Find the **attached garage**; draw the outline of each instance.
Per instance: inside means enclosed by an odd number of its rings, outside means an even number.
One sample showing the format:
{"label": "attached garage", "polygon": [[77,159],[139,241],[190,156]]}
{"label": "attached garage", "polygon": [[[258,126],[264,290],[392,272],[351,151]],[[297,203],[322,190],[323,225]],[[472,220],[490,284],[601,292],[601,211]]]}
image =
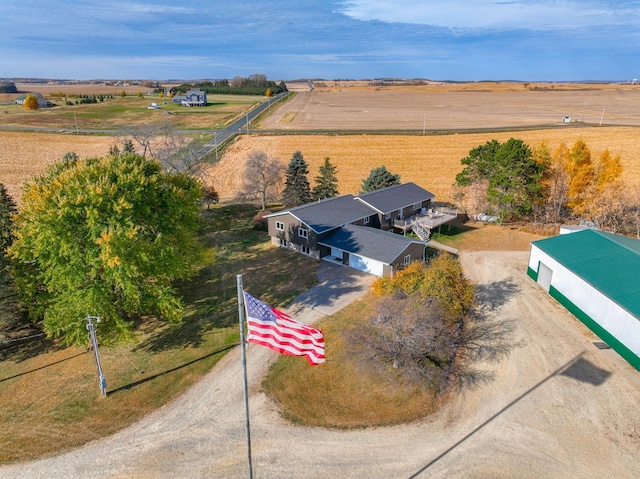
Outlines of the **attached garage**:
{"label": "attached garage", "polygon": [[331,251],[331,257],[342,261],[344,265],[378,276],[388,276],[413,261],[423,261],[427,243],[370,227],[347,224],[324,237],[319,244]]}
{"label": "attached garage", "polygon": [[380,261],[371,258],[367,258],[363,256],[355,254],[351,254],[349,258],[349,266],[356,269],[378,276],[383,276],[384,272],[384,264]]}
{"label": "attached garage", "polygon": [[640,371],[640,240],[589,229],[532,242],[527,274],[534,280],[635,368]]}

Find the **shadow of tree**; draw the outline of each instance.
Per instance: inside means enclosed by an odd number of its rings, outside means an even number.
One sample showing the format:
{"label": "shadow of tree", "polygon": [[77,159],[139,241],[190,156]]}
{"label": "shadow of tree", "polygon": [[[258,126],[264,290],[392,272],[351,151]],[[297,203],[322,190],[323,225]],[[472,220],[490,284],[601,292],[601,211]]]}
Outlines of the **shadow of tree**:
{"label": "shadow of tree", "polygon": [[42,328],[32,325],[29,325],[12,331],[11,335],[4,339],[0,339],[0,361],[10,360],[16,362],[21,362],[39,355],[64,349],[64,347],[59,345],[57,341],[46,337],[42,331]]}
{"label": "shadow of tree", "polygon": [[213,251],[210,264],[202,268],[197,275],[187,281],[181,281],[174,283],[185,303],[185,314],[181,323],[164,325],[158,328],[157,323],[150,326],[151,335],[135,347],[134,351],[154,352],[177,348],[202,346],[204,335],[213,331],[229,330],[229,334],[234,334],[231,328],[237,328],[238,321],[237,308],[237,274],[242,274],[245,288],[254,295],[274,306],[290,301],[298,294],[316,281],[315,273],[317,262],[294,252],[271,247],[267,232],[254,230],[252,222],[257,209],[252,205],[233,205],[206,210],[206,227],[203,232],[203,241]]}
{"label": "shadow of tree", "polygon": [[494,311],[509,301],[514,295],[520,291],[520,287],[513,279],[507,279],[486,284],[476,285],[476,299],[479,310],[487,312]]}
{"label": "shadow of tree", "polygon": [[481,362],[488,363],[497,363],[509,354],[512,349],[524,345],[519,341],[514,341],[514,335],[517,325],[516,320],[492,314],[509,301],[520,289],[517,283],[509,279],[476,286],[476,307],[468,316],[465,321],[461,338],[459,353],[466,364],[457,378],[456,385],[459,389],[469,388],[473,389],[495,378],[495,371],[480,368],[473,365]]}

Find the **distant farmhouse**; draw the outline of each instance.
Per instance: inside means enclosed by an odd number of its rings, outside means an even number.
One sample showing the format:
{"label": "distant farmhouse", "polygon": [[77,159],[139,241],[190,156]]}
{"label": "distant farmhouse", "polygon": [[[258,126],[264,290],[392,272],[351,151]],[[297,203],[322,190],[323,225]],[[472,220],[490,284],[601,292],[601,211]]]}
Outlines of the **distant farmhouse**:
{"label": "distant farmhouse", "polygon": [[207,106],[207,101],[206,92],[199,89],[190,89],[183,95],[175,95],[172,100],[172,103],[180,103],[185,106]]}
{"label": "distant farmhouse", "polygon": [[[358,196],[344,195],[308,204],[267,215],[268,229],[272,244],[316,258],[347,266],[378,276],[390,276],[413,261],[424,261],[426,248],[431,230],[456,218],[457,212],[451,209],[432,209],[431,202],[436,196],[411,182],[386,188]],[[407,231],[413,231],[419,239],[404,236]]]}
{"label": "distant farmhouse", "polygon": [[52,104],[45,99],[40,93],[26,93],[19,96],[15,99],[15,103],[21,105],[23,105],[25,100],[28,95],[31,95],[36,97],[38,101],[38,107],[41,108],[46,108],[50,106],[52,106]]}

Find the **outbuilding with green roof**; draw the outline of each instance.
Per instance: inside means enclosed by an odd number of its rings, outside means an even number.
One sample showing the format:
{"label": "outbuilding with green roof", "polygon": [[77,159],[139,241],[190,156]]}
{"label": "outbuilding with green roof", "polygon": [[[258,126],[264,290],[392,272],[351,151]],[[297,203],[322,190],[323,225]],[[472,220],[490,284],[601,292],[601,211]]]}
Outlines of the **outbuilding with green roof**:
{"label": "outbuilding with green roof", "polygon": [[532,242],[527,274],[533,279],[613,349],[638,370],[640,370],[640,240],[594,230],[584,230]]}

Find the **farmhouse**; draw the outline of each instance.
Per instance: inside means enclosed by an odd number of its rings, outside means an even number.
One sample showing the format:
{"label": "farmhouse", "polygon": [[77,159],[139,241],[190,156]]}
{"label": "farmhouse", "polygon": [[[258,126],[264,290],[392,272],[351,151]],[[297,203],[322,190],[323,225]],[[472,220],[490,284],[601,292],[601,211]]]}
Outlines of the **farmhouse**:
{"label": "farmhouse", "polygon": [[[318,259],[322,259],[347,266],[379,276],[391,275],[411,262],[424,260],[426,246],[431,228],[455,219],[455,211],[442,212],[433,210],[430,204],[435,195],[412,183],[407,183],[356,196],[348,194],[281,211],[267,216],[269,234],[274,245],[294,250]],[[420,239],[409,238],[404,234],[409,230],[414,231]]]}
{"label": "farmhouse", "polygon": [[589,229],[532,242],[527,274],[634,367],[640,371],[640,274],[640,240]]}
{"label": "farmhouse", "polygon": [[26,93],[19,96],[15,99],[15,103],[21,105],[23,105],[25,100],[28,95],[31,95],[36,97],[38,101],[38,107],[41,108],[46,108],[50,106],[51,104],[39,93]]}
{"label": "farmhouse", "polygon": [[190,89],[183,95],[175,95],[172,100],[173,103],[180,103],[185,106],[207,106],[207,101],[206,92],[199,89]]}

